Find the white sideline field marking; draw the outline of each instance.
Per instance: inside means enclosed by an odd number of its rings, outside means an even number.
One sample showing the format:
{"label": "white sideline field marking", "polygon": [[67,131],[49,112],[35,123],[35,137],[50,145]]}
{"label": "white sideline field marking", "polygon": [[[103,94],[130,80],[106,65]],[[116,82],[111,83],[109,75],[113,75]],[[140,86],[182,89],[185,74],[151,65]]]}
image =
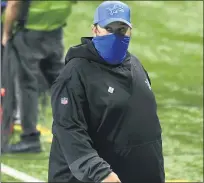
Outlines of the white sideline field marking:
{"label": "white sideline field marking", "polygon": [[41,180],[40,180],[28,175],[24,173],[14,169],[8,166],[1,163],[1,173],[3,173],[12,177],[18,180],[25,182],[46,182]]}

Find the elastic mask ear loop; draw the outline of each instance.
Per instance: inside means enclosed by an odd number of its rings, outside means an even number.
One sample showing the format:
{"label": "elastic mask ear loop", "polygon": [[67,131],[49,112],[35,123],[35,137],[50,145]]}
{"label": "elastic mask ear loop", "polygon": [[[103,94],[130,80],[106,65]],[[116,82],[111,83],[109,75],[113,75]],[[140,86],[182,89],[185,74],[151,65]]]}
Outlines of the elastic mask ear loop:
{"label": "elastic mask ear loop", "polygon": [[98,28],[97,24],[94,25],[96,29],[96,36],[99,36],[97,35],[101,33]]}
{"label": "elastic mask ear loop", "polygon": [[96,35],[97,37],[100,33],[100,32],[96,26]]}

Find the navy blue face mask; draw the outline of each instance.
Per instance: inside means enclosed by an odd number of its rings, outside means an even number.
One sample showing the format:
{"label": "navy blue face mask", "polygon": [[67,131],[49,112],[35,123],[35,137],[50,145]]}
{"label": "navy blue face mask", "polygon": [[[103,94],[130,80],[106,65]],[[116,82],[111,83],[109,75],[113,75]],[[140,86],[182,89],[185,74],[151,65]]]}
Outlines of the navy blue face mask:
{"label": "navy blue face mask", "polygon": [[92,39],[94,45],[100,56],[108,63],[112,65],[121,64],[124,59],[126,55],[130,40],[130,37],[116,34],[108,34],[110,35],[101,36],[97,36]]}

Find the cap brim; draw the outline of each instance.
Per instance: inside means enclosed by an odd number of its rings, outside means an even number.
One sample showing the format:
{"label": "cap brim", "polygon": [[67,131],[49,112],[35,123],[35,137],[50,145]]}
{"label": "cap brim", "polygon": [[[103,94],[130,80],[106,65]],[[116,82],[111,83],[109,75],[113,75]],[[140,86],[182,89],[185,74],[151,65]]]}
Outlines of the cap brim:
{"label": "cap brim", "polygon": [[98,22],[99,26],[103,28],[105,27],[109,24],[115,22],[122,22],[126,24],[131,28],[132,28],[131,22],[130,24],[128,21],[127,21],[121,18],[111,18],[109,19],[108,19]]}

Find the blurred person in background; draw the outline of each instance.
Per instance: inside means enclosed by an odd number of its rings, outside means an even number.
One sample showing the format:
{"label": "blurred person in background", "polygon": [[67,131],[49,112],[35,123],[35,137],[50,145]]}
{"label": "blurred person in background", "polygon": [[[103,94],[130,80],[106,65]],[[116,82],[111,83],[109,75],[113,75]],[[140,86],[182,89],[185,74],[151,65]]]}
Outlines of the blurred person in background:
{"label": "blurred person in background", "polygon": [[53,115],[53,123],[52,127],[53,137],[49,161],[48,182],[68,182],[72,183],[87,182],[99,182],[146,183],[150,182],[155,183],[165,183],[164,163],[163,160],[161,128],[157,113],[157,106],[154,94],[151,88],[151,83],[147,73],[140,62],[135,56],[128,52],[128,48],[131,37],[132,26],[130,19],[130,10],[127,5],[119,1],[106,1],[99,5],[96,10],[92,29],[93,37],[87,38],[82,38],[82,44],[70,48],[65,58],[66,66],[54,83],[51,90],[52,95],[51,99]]}
{"label": "blurred person in background", "polygon": [[[14,100],[15,106],[14,113],[13,117],[15,125],[16,124],[20,124],[20,101],[19,90],[19,86],[18,81],[16,76],[15,79],[15,83],[14,81],[15,87],[15,102]],[[3,1],[1,1],[1,14],[3,14],[7,4],[7,1],[5,0]],[[2,64],[3,58],[3,48],[2,41],[1,42],[1,69],[3,69],[2,65],[4,64]],[[3,28],[3,23],[1,18],[1,40],[2,40]]]}
{"label": "blurred person in background", "polygon": [[[21,139],[18,143],[9,145],[7,152],[10,153],[33,152],[41,152],[40,133],[37,129],[38,111],[38,74],[39,64],[41,65],[41,69],[50,87],[55,80],[64,64],[62,60],[64,52],[63,43],[63,28],[66,24],[67,18],[71,12],[71,8],[74,1],[31,1],[8,1],[3,20],[4,26],[3,30],[2,43],[5,47],[8,41],[12,41],[12,44],[15,49],[19,63],[18,75],[20,92],[20,101],[21,123],[23,132],[21,135]],[[14,59],[13,62],[17,60]]]}
{"label": "blurred person in background", "polygon": [[[5,1],[1,1],[1,14],[3,13],[6,7],[7,2]],[[2,19],[1,20],[1,40],[2,40],[3,24]],[[1,41],[1,62],[2,62],[3,50],[3,46]],[[3,16],[1,16],[1,17],[2,17]]]}

